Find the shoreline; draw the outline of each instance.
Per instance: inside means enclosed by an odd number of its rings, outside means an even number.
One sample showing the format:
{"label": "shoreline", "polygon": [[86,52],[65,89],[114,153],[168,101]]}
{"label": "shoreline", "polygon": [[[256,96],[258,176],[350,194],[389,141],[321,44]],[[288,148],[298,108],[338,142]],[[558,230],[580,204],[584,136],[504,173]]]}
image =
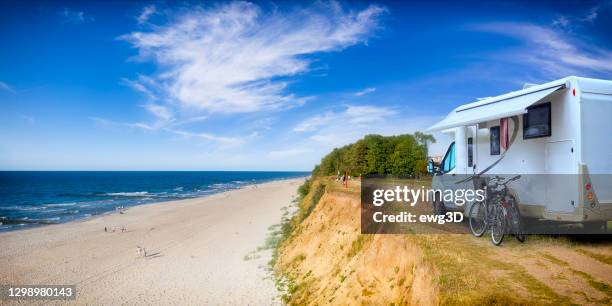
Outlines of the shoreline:
{"label": "shoreline", "polygon": [[[287,181],[299,179],[304,180],[310,177],[310,175],[305,176],[288,178],[271,179],[270,180],[244,185],[234,189],[231,189],[194,197],[170,200],[155,201],[146,203],[142,203],[129,206],[126,206],[126,211],[137,207],[161,204],[171,203],[189,200],[201,199],[238,190],[251,188],[255,186],[280,181]],[[20,231],[30,230],[52,226],[62,225],[66,224],[82,222],[102,217],[119,213],[116,209],[114,210],[108,211],[93,215],[80,217],[64,222],[48,223],[38,222],[34,222],[33,225],[20,227],[9,228],[0,230],[0,237],[5,234]]]}
{"label": "shoreline", "polygon": [[[251,259],[245,258],[264,243],[269,227],[280,222],[283,207],[290,205],[300,185],[306,177],[276,180],[196,198],[153,203],[130,207],[125,214],[110,213],[83,220],[0,233],[0,265],[7,268],[0,272],[0,284],[76,284],[77,301],[61,301],[67,304],[171,303],[192,304],[279,304],[278,293],[265,268],[271,255],[269,250],[260,251]],[[146,249],[147,255],[142,257],[137,254],[138,248]]]}

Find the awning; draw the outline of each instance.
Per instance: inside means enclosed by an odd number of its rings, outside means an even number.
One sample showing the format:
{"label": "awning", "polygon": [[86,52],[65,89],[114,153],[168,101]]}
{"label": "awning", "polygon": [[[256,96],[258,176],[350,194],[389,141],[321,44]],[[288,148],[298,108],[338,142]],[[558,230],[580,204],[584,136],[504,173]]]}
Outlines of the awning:
{"label": "awning", "polygon": [[461,106],[452,111],[447,117],[429,128],[428,131],[438,131],[461,126],[472,125],[479,123],[497,119],[504,118],[526,113],[528,107],[538,102],[559,89],[565,88],[565,84],[555,85],[540,89],[534,88],[536,90],[525,90],[496,97],[486,99]]}

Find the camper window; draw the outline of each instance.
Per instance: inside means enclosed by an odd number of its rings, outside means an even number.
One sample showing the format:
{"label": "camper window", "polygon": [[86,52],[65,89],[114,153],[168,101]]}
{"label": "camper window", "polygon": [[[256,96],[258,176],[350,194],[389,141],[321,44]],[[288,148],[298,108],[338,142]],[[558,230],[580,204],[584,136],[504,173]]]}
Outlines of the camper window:
{"label": "camper window", "polygon": [[455,167],[455,144],[453,141],[449,147],[442,162],[442,170],[445,174],[446,173],[454,169]]}
{"label": "camper window", "polygon": [[551,136],[551,102],[541,104],[537,105],[527,108],[527,113],[523,115],[523,139],[526,139]]}
{"label": "camper window", "polygon": [[468,167],[472,167],[473,165],[473,138],[471,137],[469,137],[467,142],[468,148]]}
{"label": "camper window", "polygon": [[493,155],[500,155],[500,126],[490,127],[490,154]]}

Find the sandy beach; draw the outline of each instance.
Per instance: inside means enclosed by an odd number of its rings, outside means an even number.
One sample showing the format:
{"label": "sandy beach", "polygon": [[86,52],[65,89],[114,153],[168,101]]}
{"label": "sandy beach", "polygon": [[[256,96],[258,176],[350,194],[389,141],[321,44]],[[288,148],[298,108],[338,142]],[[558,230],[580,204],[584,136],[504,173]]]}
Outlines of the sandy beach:
{"label": "sandy beach", "polygon": [[[263,245],[269,226],[280,222],[282,213],[281,208],[289,205],[303,179],[292,179],[266,183],[201,198],[130,207],[124,214],[115,213],[81,221],[10,232],[0,234],[0,284],[69,284],[77,286],[77,300],[60,303],[77,304],[175,304],[185,305],[202,304],[267,305],[280,303],[273,280],[268,277],[266,267],[271,251],[259,251],[253,260],[244,257]],[[138,256],[137,246],[147,249],[147,256]]]}

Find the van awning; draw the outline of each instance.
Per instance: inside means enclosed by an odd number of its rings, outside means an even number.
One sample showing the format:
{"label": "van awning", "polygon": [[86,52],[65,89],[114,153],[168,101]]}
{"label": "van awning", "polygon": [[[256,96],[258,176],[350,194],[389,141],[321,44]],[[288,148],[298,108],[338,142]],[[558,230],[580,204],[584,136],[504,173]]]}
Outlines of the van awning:
{"label": "van awning", "polygon": [[538,102],[559,89],[565,88],[565,84],[558,84],[542,88],[531,88],[503,95],[497,97],[489,98],[461,106],[452,111],[447,117],[429,128],[428,131],[437,131],[462,126],[471,125],[501,118],[505,118],[526,113],[528,107]]}

